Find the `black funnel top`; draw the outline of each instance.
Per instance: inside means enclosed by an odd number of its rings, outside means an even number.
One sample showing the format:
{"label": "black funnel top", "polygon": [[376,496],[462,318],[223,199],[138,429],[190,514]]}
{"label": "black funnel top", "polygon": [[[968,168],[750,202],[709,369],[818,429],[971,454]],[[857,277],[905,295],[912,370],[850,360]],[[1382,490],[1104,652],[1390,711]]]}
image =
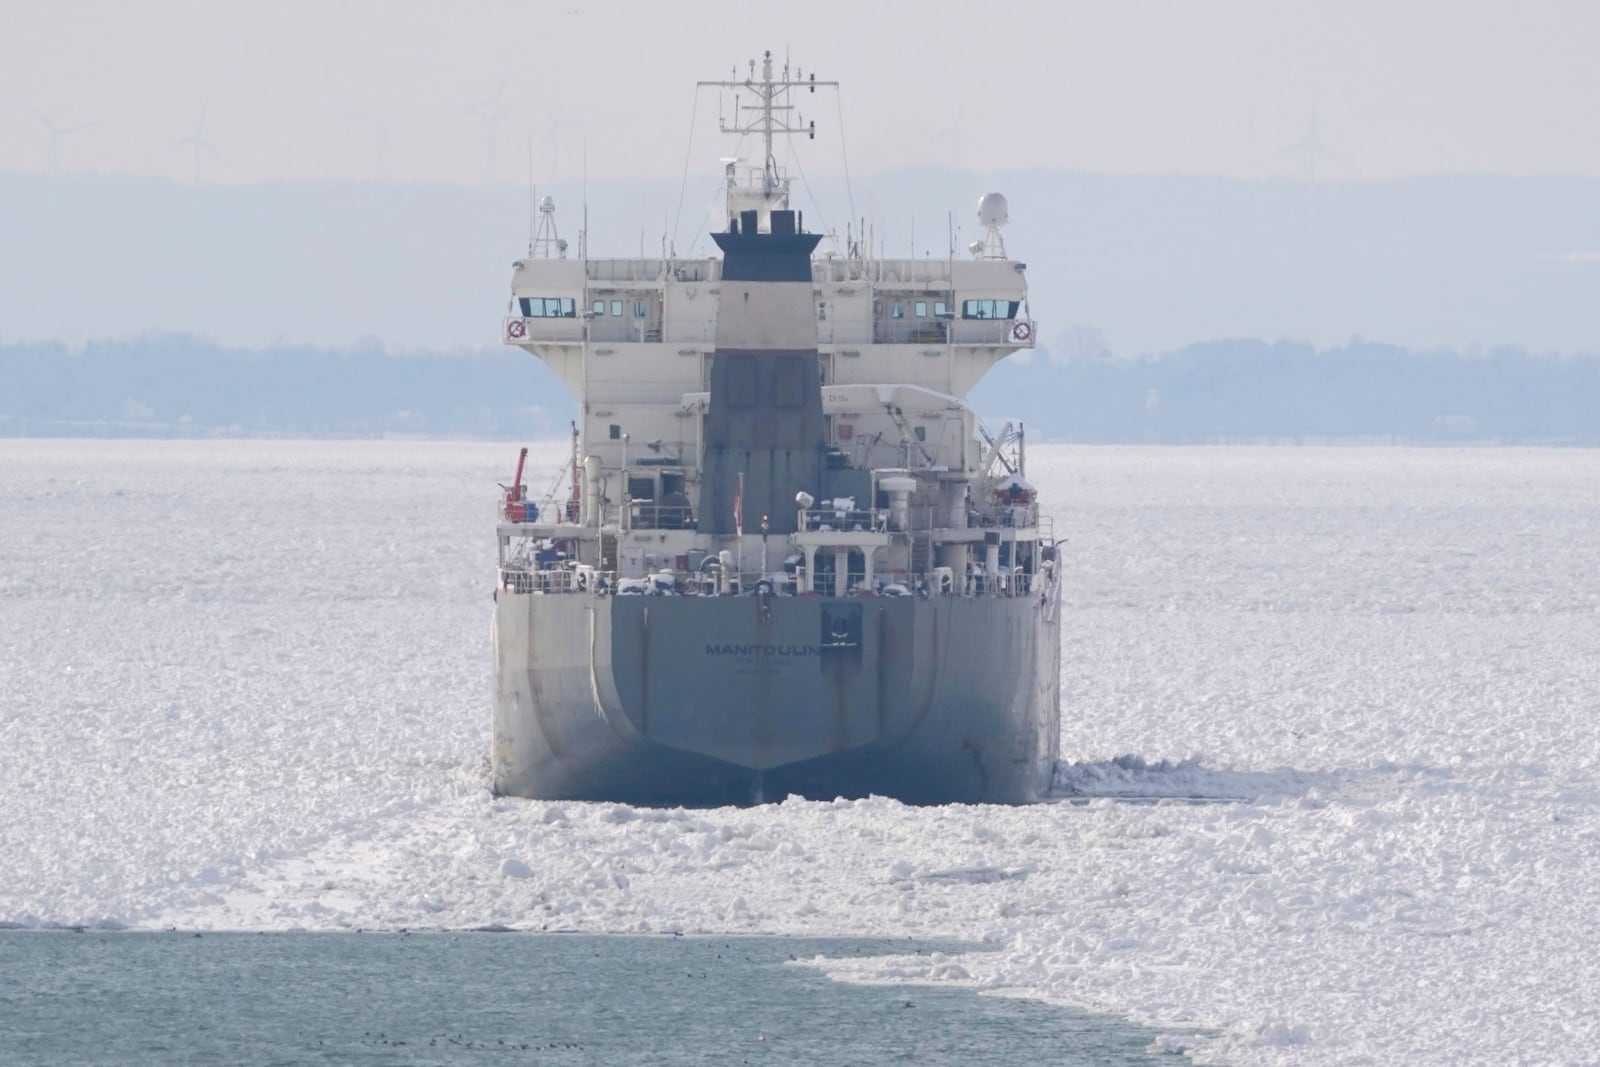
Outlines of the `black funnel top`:
{"label": "black funnel top", "polygon": [[745,211],[738,220],[730,220],[730,232],[711,235],[725,256],[722,275],[727,281],[810,281],[812,277],[810,259],[822,235],[799,233],[795,211],[776,210],[771,213],[771,234],[756,233],[757,212]]}

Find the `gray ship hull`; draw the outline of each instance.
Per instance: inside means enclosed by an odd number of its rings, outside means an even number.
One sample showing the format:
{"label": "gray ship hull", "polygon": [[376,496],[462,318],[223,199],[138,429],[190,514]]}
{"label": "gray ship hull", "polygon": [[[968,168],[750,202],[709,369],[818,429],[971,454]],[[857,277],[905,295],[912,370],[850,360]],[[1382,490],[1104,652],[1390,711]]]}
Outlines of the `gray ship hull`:
{"label": "gray ship hull", "polygon": [[493,777],[497,793],[533,798],[618,800],[647,804],[716,804],[797,794],[816,799],[886,794],[911,803],[982,802],[1020,803],[1037,799],[1048,786],[1059,744],[1059,588],[1049,581],[1045,591],[1021,596],[864,597],[782,596],[689,597],[499,594],[493,621],[496,652]]}

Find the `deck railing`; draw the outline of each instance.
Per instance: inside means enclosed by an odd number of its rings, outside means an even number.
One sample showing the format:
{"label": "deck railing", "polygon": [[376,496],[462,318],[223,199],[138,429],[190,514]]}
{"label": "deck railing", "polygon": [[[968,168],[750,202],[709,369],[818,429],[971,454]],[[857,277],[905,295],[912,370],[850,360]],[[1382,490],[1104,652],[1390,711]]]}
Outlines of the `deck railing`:
{"label": "deck railing", "polygon": [[907,343],[944,344],[950,337],[950,323],[943,319],[887,319],[873,322],[873,343]]}
{"label": "deck railing", "polygon": [[634,529],[684,530],[695,528],[696,523],[692,506],[661,504],[648,500],[632,500],[628,502],[629,528]]}
{"label": "deck railing", "polygon": [[953,319],[951,323],[951,340],[957,344],[981,344],[1004,345],[1021,348],[1033,348],[1036,329],[1031,319]]}
{"label": "deck railing", "polygon": [[1027,529],[1037,525],[1039,518],[1039,510],[1037,503],[999,504],[977,509],[970,516],[975,519],[970,525],[992,528],[1010,528]]}
{"label": "deck railing", "polygon": [[[939,345],[1003,345],[1014,348],[1035,347],[1035,325],[1029,320],[911,319],[873,321],[870,342]],[[661,325],[650,318],[617,317],[512,317],[502,320],[502,339],[508,343],[597,343],[662,342],[666,336]],[[715,323],[697,318],[671,322],[669,344],[707,344],[715,342]],[[864,326],[852,324],[845,326],[829,319],[818,322],[818,343],[825,345],[863,343],[868,339]]]}
{"label": "deck railing", "polygon": [[[606,505],[605,525],[621,525],[626,513],[628,529],[690,530],[697,526],[693,507],[686,505],[669,505],[647,500],[629,500],[626,505]],[[889,509],[836,508],[824,505],[803,511],[803,530],[822,532],[882,532],[892,530]],[[1049,541],[1051,531],[1048,517],[1041,516],[1037,503],[991,505],[969,510],[966,526],[977,529],[1039,529],[1041,540]],[[497,510],[502,523],[576,524],[579,504],[571,499],[546,498],[538,502],[528,501],[509,503],[501,499]],[[911,529],[899,532],[922,533],[937,526],[933,507],[910,508]],[[757,533],[760,529],[748,529],[746,533]]]}
{"label": "deck railing", "polygon": [[814,507],[803,512],[804,529],[808,531],[882,531],[888,529],[888,512],[884,509],[864,509],[836,508],[825,505],[821,507]]}
{"label": "deck railing", "polygon": [[660,326],[652,326],[650,319],[643,317],[615,317],[607,316],[588,319],[585,333],[586,339],[591,342],[659,342],[661,338]]}
{"label": "deck railing", "polygon": [[[571,595],[715,595],[718,585],[715,575],[673,571],[670,581],[655,582],[654,577],[620,581],[614,571],[577,570],[560,566],[543,569],[510,565],[499,568],[500,590],[508,594]],[[864,571],[847,571],[846,587],[850,596],[904,595],[1026,597],[1036,586],[1039,575],[1002,567],[993,578],[976,565],[966,577],[953,576],[948,590],[937,570],[921,574],[875,573],[872,589],[867,589]],[[732,580],[733,595],[755,595],[765,576],[753,571]],[[772,581],[774,595],[798,596],[798,580],[790,574]],[[828,595],[833,587],[833,572],[820,572],[816,578],[815,595]]]}

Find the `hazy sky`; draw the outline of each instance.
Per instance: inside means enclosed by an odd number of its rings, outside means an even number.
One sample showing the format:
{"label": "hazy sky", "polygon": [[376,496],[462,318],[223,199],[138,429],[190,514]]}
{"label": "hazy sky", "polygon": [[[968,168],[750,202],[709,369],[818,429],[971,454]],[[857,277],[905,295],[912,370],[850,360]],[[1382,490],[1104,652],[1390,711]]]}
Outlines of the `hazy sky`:
{"label": "hazy sky", "polygon": [[201,2],[0,0],[0,170],[119,172],[194,180],[209,182],[334,178],[480,183],[525,181],[530,134],[540,181],[589,175],[678,177],[694,117],[693,173],[711,174],[732,143],[715,137],[717,94],[695,95],[694,80],[724,77],[766,48],[844,86],[838,101],[822,92],[801,102],[821,133],[805,164],[816,173],[838,173],[841,108],[849,168],[862,174],[901,164],[945,164],[981,172],[1040,166],[1102,172],[1182,172],[1254,177],[1309,175],[1313,142],[1317,178],[1369,180],[1428,173],[1600,174],[1600,139],[1592,132],[1600,96],[1600,4],[1590,0],[1102,0],[1059,3],[837,0],[708,2],[266,0]]}

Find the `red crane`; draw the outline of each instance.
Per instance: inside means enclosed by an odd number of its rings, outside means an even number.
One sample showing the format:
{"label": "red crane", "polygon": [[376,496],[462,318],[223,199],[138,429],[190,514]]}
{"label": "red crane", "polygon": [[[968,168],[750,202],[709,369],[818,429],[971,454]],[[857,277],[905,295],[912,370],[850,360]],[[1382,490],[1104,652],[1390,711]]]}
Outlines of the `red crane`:
{"label": "red crane", "polygon": [[505,517],[508,522],[519,522],[528,521],[529,506],[526,501],[526,491],[523,482],[523,474],[528,448],[524,447],[520,450],[512,486],[500,485],[505,492]]}

